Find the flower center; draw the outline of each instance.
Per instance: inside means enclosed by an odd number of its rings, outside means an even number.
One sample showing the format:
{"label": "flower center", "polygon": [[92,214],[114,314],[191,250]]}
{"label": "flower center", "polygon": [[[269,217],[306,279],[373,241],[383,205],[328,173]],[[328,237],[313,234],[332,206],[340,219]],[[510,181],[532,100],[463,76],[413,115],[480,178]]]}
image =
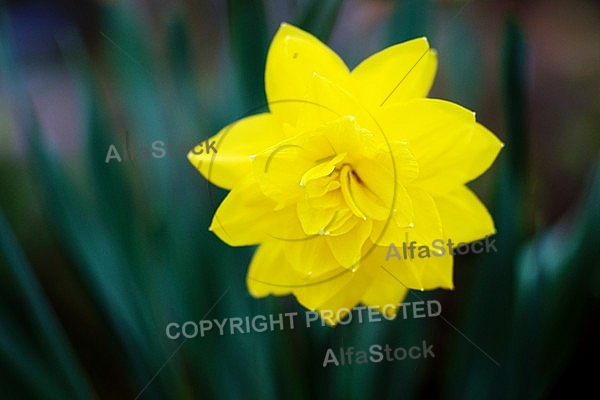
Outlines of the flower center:
{"label": "flower center", "polygon": [[342,164],[340,171],[340,181],[342,194],[345,201],[348,206],[353,213],[364,220],[368,219],[367,218],[364,212],[360,208],[357,203],[355,199],[355,195],[353,192],[353,182],[356,182],[356,184],[361,184],[362,181],[356,172],[352,170],[351,164]]}

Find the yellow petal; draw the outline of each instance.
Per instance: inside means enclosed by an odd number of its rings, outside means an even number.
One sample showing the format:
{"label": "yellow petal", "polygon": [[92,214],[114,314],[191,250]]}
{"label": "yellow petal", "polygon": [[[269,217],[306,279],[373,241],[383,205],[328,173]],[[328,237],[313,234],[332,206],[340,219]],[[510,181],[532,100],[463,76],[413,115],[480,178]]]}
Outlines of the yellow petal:
{"label": "yellow petal", "polygon": [[375,246],[368,256],[361,260],[361,266],[358,271],[364,268],[375,271],[383,266],[389,271],[406,287],[410,289],[425,289],[421,278],[424,270],[425,264],[417,258],[411,258],[407,251],[408,259],[405,259],[402,249],[403,241],[394,243],[400,255],[401,259],[392,256],[388,258],[389,246]]}
{"label": "yellow petal", "polygon": [[344,203],[344,199],[340,190],[332,190],[319,197],[313,198],[309,196],[305,197],[306,204],[318,209],[335,208],[336,210],[340,210]]}
{"label": "yellow petal", "polygon": [[[413,240],[415,235],[408,235],[403,241],[394,243],[395,251],[389,246],[378,246],[373,255],[374,259],[367,258],[368,263],[374,263],[378,262],[396,277],[397,281],[410,289],[423,290],[430,290],[438,288],[453,289],[453,257],[447,248],[446,243],[441,237],[436,240],[442,240],[435,243],[431,241],[427,242]],[[439,247],[445,249],[440,253]]]}
{"label": "yellow petal", "polygon": [[406,189],[403,185],[397,184],[395,193],[394,206],[391,215],[384,220],[380,221],[373,221],[373,228],[370,236],[370,240],[380,245],[386,245],[390,243],[399,241],[403,239],[406,233],[414,224],[414,216],[413,203]]}
{"label": "yellow petal", "polygon": [[330,174],[335,170],[336,164],[343,160],[347,156],[346,152],[341,154],[338,154],[326,162],[322,162],[308,170],[302,177],[300,181],[300,186],[305,186],[307,182],[320,178],[324,177]]}
{"label": "yellow petal", "polygon": [[406,185],[415,180],[419,175],[419,165],[407,142],[401,142],[393,141],[389,143],[389,147],[393,156],[393,161],[396,172],[395,179],[396,177],[396,182]]}
{"label": "yellow petal", "polygon": [[475,115],[469,110],[449,101],[434,99],[413,99],[405,103],[391,105],[380,110],[377,115],[378,120],[389,141],[407,141],[410,148],[421,164],[422,153],[426,152],[428,145],[437,145],[448,149],[457,139],[461,141],[460,129],[467,130],[475,123]]}
{"label": "yellow petal", "polygon": [[431,193],[442,193],[457,184],[469,182],[483,173],[491,164],[503,146],[497,137],[475,121],[474,113],[449,101],[426,99],[416,99],[406,103],[388,107],[378,117],[383,130],[393,140],[406,141],[419,166],[419,176],[413,183],[422,187]]}
{"label": "yellow petal", "polygon": [[355,214],[363,219],[370,218],[378,220],[384,220],[390,213],[390,207],[386,205],[385,200],[379,198],[376,193],[370,190],[360,178],[356,174],[349,165],[344,165],[340,171],[341,185],[341,190],[346,203]]}
{"label": "yellow petal", "polygon": [[[348,114],[330,121],[320,126],[305,136],[312,146],[318,146],[324,149],[330,149],[326,159],[330,159],[334,156],[341,154],[347,154],[348,162],[352,164],[365,157],[373,157],[376,153],[377,147],[385,142],[382,135],[378,135],[362,126],[358,122],[356,117],[356,111],[361,118],[372,121],[372,117],[352,98],[347,93],[341,92],[334,92],[333,99],[343,105],[339,109],[339,113],[348,112],[354,112],[355,114]],[[348,103],[346,108],[344,105],[347,99]]]}
{"label": "yellow petal", "polygon": [[338,211],[334,208],[316,208],[311,206],[309,199],[298,201],[297,209],[298,217],[302,225],[304,232],[308,235],[318,234],[319,232],[324,233],[326,228],[331,222]]}
{"label": "yellow petal", "polygon": [[305,188],[306,196],[310,198],[318,198],[325,195],[327,193],[337,189],[340,187],[339,181],[329,176],[316,179],[308,183]]}
{"label": "yellow petal", "polygon": [[[231,124],[224,128],[216,135],[196,146],[188,155],[188,160],[212,183],[223,188],[232,189],[243,178],[248,175],[251,165],[250,155],[256,154],[286,138],[286,133],[279,119],[268,113],[264,113],[242,119]],[[216,153],[211,152],[207,154],[206,142],[211,143],[215,142]]]}
{"label": "yellow petal", "polygon": [[[284,23],[280,27],[275,36],[268,51],[265,74],[265,87],[270,109],[274,112],[283,116],[286,121],[295,126],[298,124],[298,116],[301,115],[300,111],[311,113],[324,112],[319,105],[328,105],[317,101],[316,105],[302,102],[312,100],[307,92],[316,75],[325,78],[329,81],[342,85],[349,79],[349,73],[348,68],[339,56],[316,38],[310,34],[298,28]],[[333,115],[329,115],[326,119],[333,119]]]}
{"label": "yellow petal", "polygon": [[419,261],[425,264],[421,278],[422,285],[425,290],[431,290],[439,288],[448,289],[454,289],[453,278],[453,258],[447,251],[443,256],[437,257],[433,255],[429,258],[418,259]]}
{"label": "yellow petal", "polygon": [[500,151],[505,145],[490,131],[484,126],[479,123],[476,123],[470,138],[470,142],[466,146],[471,153],[478,155],[475,157],[470,157],[464,162],[468,165],[464,168],[470,172],[464,179],[464,183],[470,182],[478,177],[486,171],[492,164]]}
{"label": "yellow petal", "polygon": [[[383,138],[381,130],[374,117],[359,101],[355,96],[338,82],[330,80],[316,73],[309,82],[303,98],[268,103],[271,111],[282,120],[300,132],[316,131],[313,135],[323,135],[326,131],[331,140],[343,139],[343,134],[357,128],[370,133],[376,139],[382,142]],[[345,145],[348,150],[341,150],[333,144],[337,152],[347,151],[351,153],[351,149],[354,144],[362,145],[361,139],[355,140],[351,137],[349,141],[337,140],[337,142]]]}
{"label": "yellow petal", "polygon": [[[367,306],[378,306],[381,313],[385,312],[388,318],[396,314],[399,311],[397,305],[402,302],[408,293],[408,289],[391,276],[380,266],[387,267],[382,263],[378,266],[373,266],[374,272],[374,277],[372,283],[365,292],[362,297],[361,302]],[[384,307],[389,304],[394,305],[394,308],[388,307]]]}
{"label": "yellow petal", "polygon": [[354,228],[355,225],[361,220],[354,215],[349,209],[345,208],[345,209],[338,210],[331,222],[327,225],[326,230],[332,235],[341,235],[345,234]]}
{"label": "yellow petal", "polygon": [[[383,265],[410,289],[433,289],[439,287],[452,288],[452,258],[447,251],[444,256],[439,257],[433,253],[437,251],[431,244],[436,240],[444,240],[444,233],[440,216],[434,200],[431,196],[421,189],[412,187],[407,189],[413,205],[414,213],[414,223],[412,228],[404,231],[404,236],[400,238],[401,230],[394,241],[381,246],[386,251],[385,255],[381,256],[383,250],[378,248],[378,253],[381,257],[380,261],[388,259]],[[392,242],[400,255],[401,260],[395,257],[395,253],[389,250]],[[408,248],[411,244],[415,247],[412,252],[408,249],[404,252],[404,245]],[[426,246],[426,249],[420,246]]]}
{"label": "yellow petal", "polygon": [[443,227],[445,237],[450,239],[456,244],[460,242],[468,243],[482,238],[487,235],[491,235],[496,232],[492,218],[485,206],[470,189],[464,186],[460,186],[443,195],[435,196],[434,198],[439,212]]}
{"label": "yellow petal", "polygon": [[444,239],[444,233],[441,218],[434,199],[428,193],[421,189],[416,187],[408,187],[407,191],[412,201],[414,213],[413,226],[408,233],[408,240],[415,241],[420,244],[430,245],[435,239]]}
{"label": "yellow petal", "polygon": [[296,203],[303,193],[303,189],[300,185],[300,181],[302,176],[306,170],[315,165],[312,159],[312,150],[308,147],[298,145],[292,140],[286,140],[273,147],[266,150],[256,155],[252,161],[252,171],[261,190],[266,196],[276,201],[279,208]]}
{"label": "yellow petal", "polygon": [[[369,216],[372,218],[385,220],[391,212],[394,194],[394,175],[391,171],[391,166],[389,170],[381,160],[364,158],[352,164],[352,169],[354,173],[351,175],[353,188],[358,185],[362,191],[367,192],[358,194],[367,198],[371,198],[371,200],[364,199],[364,201],[373,202],[378,210],[377,215],[372,211]],[[357,180],[360,179],[360,184]]]}
{"label": "yellow petal", "polygon": [[318,281],[332,271],[339,269],[340,266],[331,251],[324,236],[318,235],[309,237],[305,240],[290,241],[286,243],[286,258],[300,277],[312,279],[312,282]]}
{"label": "yellow petal", "polygon": [[[342,308],[350,309],[358,304],[362,296],[371,283],[373,278],[368,270],[361,271],[360,267],[356,272],[342,268],[339,270],[333,271],[329,280],[323,281],[315,285],[303,287],[294,290],[294,294],[300,303],[305,307],[311,310],[317,310],[321,313],[325,313],[332,319],[324,321],[329,325],[339,323],[338,314]],[[339,315],[342,320],[347,313],[341,311]]]}
{"label": "yellow petal", "polygon": [[353,229],[345,234],[333,236],[329,235],[325,237],[333,254],[337,261],[345,268],[358,268],[358,263],[361,258],[362,254],[363,245],[369,236],[371,231],[372,221],[359,220],[356,224]]}
{"label": "yellow petal", "polygon": [[304,284],[304,282],[291,267],[285,256],[285,245],[281,242],[271,240],[260,245],[253,256],[246,279],[248,289],[252,296],[257,297],[263,297],[270,294],[277,295],[284,295],[292,292],[293,287]]}
{"label": "yellow petal", "polygon": [[403,102],[413,98],[423,97],[427,95],[433,82],[437,66],[437,57],[436,52],[430,49],[426,38],[419,38],[389,47],[373,55],[362,62],[351,72],[351,80],[353,89],[357,96],[366,107],[372,110],[379,108],[385,100],[385,106],[398,102]]}
{"label": "yellow petal", "polygon": [[[374,279],[372,285],[363,297],[363,303],[371,305],[398,304],[396,299],[404,297],[407,293],[409,289],[418,291],[423,290],[432,290],[440,288],[447,289],[454,289],[453,280],[453,257],[448,254],[438,257],[432,256],[428,258],[415,258],[411,260],[390,262],[380,264],[380,272]],[[421,275],[416,285],[412,278],[413,278],[407,265],[413,267],[415,271],[420,271]]]}
{"label": "yellow petal", "polygon": [[[417,161],[405,142],[396,142],[383,143],[381,147],[372,158],[364,158],[352,163],[353,169],[363,182],[373,194],[385,204],[387,209],[386,218],[389,213],[393,203],[394,191],[394,182],[403,186],[412,182],[417,178],[419,171]],[[396,173],[393,173],[395,167]]]}
{"label": "yellow petal", "polygon": [[297,217],[295,207],[290,207],[274,212],[275,202],[264,195],[252,177],[248,177],[232,190],[225,198],[215,213],[210,229],[222,240],[231,246],[243,246],[256,244],[275,237],[284,238],[301,238],[305,236],[301,229],[300,223]]}

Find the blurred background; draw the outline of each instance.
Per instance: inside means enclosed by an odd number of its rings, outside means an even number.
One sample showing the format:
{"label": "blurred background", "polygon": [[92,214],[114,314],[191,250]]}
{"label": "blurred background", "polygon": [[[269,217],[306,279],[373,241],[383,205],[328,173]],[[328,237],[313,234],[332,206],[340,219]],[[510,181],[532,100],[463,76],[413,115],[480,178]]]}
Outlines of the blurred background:
{"label": "blurred background", "polygon": [[[364,398],[535,399],[572,397],[574,389],[593,392],[600,335],[600,5],[595,1],[379,0],[82,1],[2,1],[0,12],[0,399],[189,399]],[[408,39],[426,35],[439,55],[439,69],[431,96],[451,100],[477,112],[477,118],[507,144],[490,170],[471,185],[491,211],[497,227],[496,253],[455,257],[455,290],[418,293],[419,298],[440,301],[443,317],[351,324],[334,328],[297,324],[294,329],[220,336],[216,329],[201,338],[170,340],[164,331],[168,323],[297,312],[302,319],[305,311],[293,297],[254,299],[246,292],[245,276],[254,248],[230,248],[207,231],[215,208],[226,193],[208,184],[183,156],[104,162],[111,143],[121,153],[126,141],[148,146],[154,141],[196,144],[265,102],[263,74],[267,48],[280,23],[286,21],[308,30],[332,47],[352,67],[374,52]],[[322,367],[327,349],[354,346],[358,351],[374,344],[408,348],[425,340],[432,345],[436,358]],[[411,292],[405,301],[419,301]]]}

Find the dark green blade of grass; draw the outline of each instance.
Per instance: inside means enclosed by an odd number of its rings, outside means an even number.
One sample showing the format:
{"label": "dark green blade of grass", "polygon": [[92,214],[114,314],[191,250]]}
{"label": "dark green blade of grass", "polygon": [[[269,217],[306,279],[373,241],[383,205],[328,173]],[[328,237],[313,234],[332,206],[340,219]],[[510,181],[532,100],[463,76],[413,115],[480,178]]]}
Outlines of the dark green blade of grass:
{"label": "dark green blade of grass", "polygon": [[146,359],[149,354],[147,341],[138,321],[139,316],[135,306],[140,295],[136,287],[131,284],[133,280],[127,270],[127,263],[116,245],[110,240],[110,233],[90,208],[83,209],[78,205],[85,204],[85,200],[75,200],[70,185],[63,183],[68,179],[55,171],[47,173],[56,167],[43,163],[39,170],[43,170],[48,186],[44,188],[51,214],[55,223],[61,227],[60,231],[63,241],[76,260],[77,273],[101,316],[109,325],[116,336],[126,358],[131,365],[131,369],[140,381],[149,380],[152,374],[145,364],[150,362]]}
{"label": "dark green blade of grass", "polygon": [[[53,368],[58,362],[50,357],[41,356],[39,350],[28,341],[23,340],[29,333],[7,319],[1,310],[0,314],[2,318],[3,328],[0,332],[0,387],[2,387],[2,394],[4,398],[38,398],[61,399],[68,397],[79,398],[66,388],[61,377],[57,376]],[[82,380],[79,384],[85,384]]]}
{"label": "dark green blade of grass", "polygon": [[231,53],[232,59],[236,67],[247,110],[264,104],[266,100],[264,89],[264,73],[269,40],[267,30],[267,21],[265,8],[263,0],[228,0],[228,18]]}
{"label": "dark green blade of grass", "polygon": [[[253,299],[247,292],[245,278],[248,262],[249,249],[232,248],[210,253],[203,257],[208,264],[217,267],[211,271],[206,271],[202,279],[205,291],[211,294],[213,304],[222,293],[227,293],[206,319],[222,321],[228,319],[224,335],[220,335],[216,327],[203,338],[199,337],[192,339],[188,351],[189,357],[195,361],[196,370],[200,372],[209,368],[214,379],[211,383],[211,393],[228,398],[244,397],[248,393],[255,393],[259,398],[272,399],[277,398],[276,391],[277,380],[275,380],[276,364],[285,360],[285,355],[277,351],[277,338],[286,333],[269,330],[263,333],[250,332],[231,334],[229,328],[230,318],[237,317],[241,318],[277,314],[266,299]],[[236,382],[236,386],[228,385],[232,380]],[[207,244],[219,239],[211,238]]]}
{"label": "dark green blade of grass", "polygon": [[295,25],[312,34],[323,42],[328,42],[338,17],[343,1],[339,0],[322,1],[316,0],[311,0],[306,5],[298,16],[295,21]]}
{"label": "dark green blade of grass", "polygon": [[578,343],[583,321],[593,311],[594,298],[599,291],[597,266],[600,255],[600,168],[599,161],[592,172],[589,186],[579,205],[575,218],[570,226],[563,222],[540,234],[522,250],[519,260],[516,278],[517,288],[516,307],[516,317],[513,336],[514,340],[515,374],[519,380],[519,395],[523,398],[544,398],[549,395],[557,377],[573,354]]}
{"label": "dark green blade of grass", "polygon": [[430,21],[432,16],[433,2],[417,0],[395,0],[395,9],[390,19],[389,29],[390,33],[391,44],[399,43],[426,35],[430,32]]}
{"label": "dark green blade of grass", "polygon": [[447,99],[471,110],[477,110],[485,95],[484,90],[484,57],[482,53],[483,47],[477,31],[474,27],[472,21],[461,12],[451,24],[440,39],[432,43],[432,48],[438,44],[444,48],[440,49],[439,64],[440,75],[447,77],[444,82],[448,95]]}
{"label": "dark green blade of grass", "polygon": [[[399,310],[397,319],[387,330],[386,339],[380,344],[389,343],[391,348],[402,347],[407,350],[413,346],[421,346],[424,340],[428,346],[432,346],[433,354],[439,358],[421,358],[414,360],[408,357],[401,361],[394,361],[390,363],[373,385],[372,390],[372,397],[384,389],[387,398],[392,399],[397,397],[400,392],[403,398],[419,398],[420,385],[424,379],[425,373],[429,368],[437,370],[440,366],[439,360],[440,346],[444,345],[439,336],[434,337],[431,333],[434,328],[446,335],[451,332],[451,328],[439,317],[428,317],[416,320],[409,310],[407,319],[403,319],[402,312]],[[437,298],[435,293],[421,292],[416,290],[412,290],[402,302],[416,302],[432,300]],[[378,386],[386,388],[380,390]],[[442,311],[442,316],[446,315]]]}
{"label": "dark green blade of grass", "polygon": [[[50,390],[54,389],[54,393],[58,398],[57,385],[64,385],[64,395],[68,393],[69,397],[85,399],[91,397],[91,392],[84,374],[74,354],[39,285],[16,240],[6,223],[4,216],[0,213],[0,256],[2,256],[2,263],[9,269],[11,277],[11,283],[17,286],[21,299],[25,303],[30,314],[26,316],[33,321],[32,327],[41,338],[53,362],[49,363],[44,359],[47,369],[52,365],[52,375],[56,374],[51,382],[46,382]],[[2,353],[7,354],[15,363],[16,368],[23,376],[31,373],[32,377],[37,376],[42,382],[51,380],[39,376],[41,372],[37,369],[38,365],[35,361],[36,357],[25,347],[22,340],[12,338],[3,332]],[[29,332],[21,332],[25,337],[29,336]],[[32,388],[37,387],[34,383]]]}

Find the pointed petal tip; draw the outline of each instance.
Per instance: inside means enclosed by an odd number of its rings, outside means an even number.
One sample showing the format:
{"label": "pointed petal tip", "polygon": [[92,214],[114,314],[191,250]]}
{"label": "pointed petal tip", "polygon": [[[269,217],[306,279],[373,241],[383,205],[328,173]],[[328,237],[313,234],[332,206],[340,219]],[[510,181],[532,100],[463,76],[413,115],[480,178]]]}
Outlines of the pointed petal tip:
{"label": "pointed petal tip", "polygon": [[192,153],[194,152],[190,150],[187,154],[186,157],[193,165],[194,161],[196,154]]}
{"label": "pointed petal tip", "polygon": [[284,21],[285,22],[281,22],[279,26],[278,31],[281,31],[295,28],[295,26],[294,26],[289,23]]}

